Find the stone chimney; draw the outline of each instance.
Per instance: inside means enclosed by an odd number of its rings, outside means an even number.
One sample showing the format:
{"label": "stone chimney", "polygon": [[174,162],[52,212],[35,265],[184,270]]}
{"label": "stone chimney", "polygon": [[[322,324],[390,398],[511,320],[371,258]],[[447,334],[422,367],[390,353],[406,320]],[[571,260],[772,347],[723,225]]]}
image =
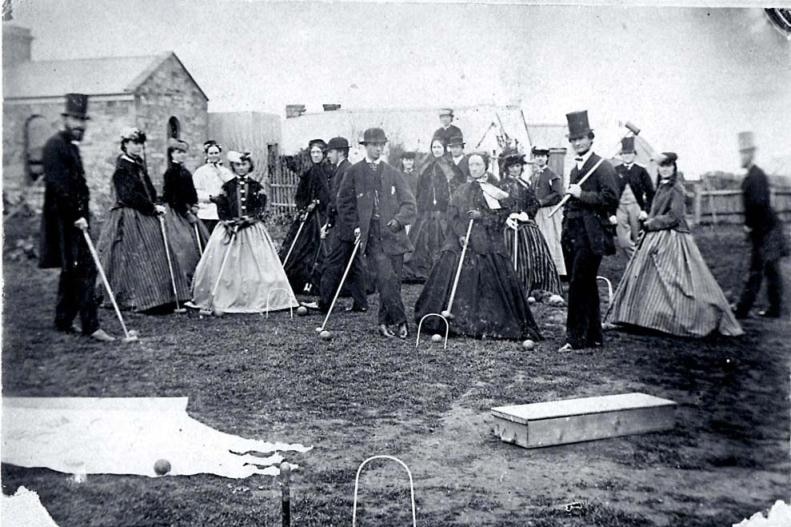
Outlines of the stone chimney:
{"label": "stone chimney", "polygon": [[306,110],[306,106],[303,104],[291,104],[286,106],[286,118],[292,118],[301,116]]}
{"label": "stone chimney", "polygon": [[7,67],[31,60],[31,46],[33,38],[30,29],[14,25],[7,22],[3,24],[2,32],[3,40],[3,67]]}

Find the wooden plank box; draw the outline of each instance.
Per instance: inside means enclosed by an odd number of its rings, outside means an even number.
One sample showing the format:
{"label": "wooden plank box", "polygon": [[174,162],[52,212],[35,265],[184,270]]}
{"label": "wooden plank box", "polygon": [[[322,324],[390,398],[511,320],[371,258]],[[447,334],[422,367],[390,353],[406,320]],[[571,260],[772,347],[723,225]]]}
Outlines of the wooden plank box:
{"label": "wooden plank box", "polygon": [[641,393],[622,394],[491,408],[494,419],[493,432],[504,441],[528,448],[533,448],[587,441],[632,434],[671,430],[675,425],[676,402]]}

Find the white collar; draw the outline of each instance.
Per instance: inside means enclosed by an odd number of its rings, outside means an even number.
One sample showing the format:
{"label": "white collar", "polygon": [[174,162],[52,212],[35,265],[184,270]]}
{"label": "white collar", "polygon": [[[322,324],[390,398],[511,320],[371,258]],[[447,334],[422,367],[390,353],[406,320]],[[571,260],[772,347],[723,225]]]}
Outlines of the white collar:
{"label": "white collar", "polygon": [[380,158],[375,161],[370,159],[366,156],[365,159],[366,162],[370,164],[373,164],[378,166],[382,159]]}
{"label": "white collar", "polygon": [[[580,168],[585,165],[593,153],[592,147],[584,154],[580,156],[579,155],[575,155],[575,160],[578,166],[578,168]],[[576,158],[581,156],[582,160],[577,162]]]}
{"label": "white collar", "polygon": [[458,161],[463,159],[465,156],[465,154],[463,152],[460,156],[456,157],[455,156],[451,158],[455,161],[454,162],[458,163]]}

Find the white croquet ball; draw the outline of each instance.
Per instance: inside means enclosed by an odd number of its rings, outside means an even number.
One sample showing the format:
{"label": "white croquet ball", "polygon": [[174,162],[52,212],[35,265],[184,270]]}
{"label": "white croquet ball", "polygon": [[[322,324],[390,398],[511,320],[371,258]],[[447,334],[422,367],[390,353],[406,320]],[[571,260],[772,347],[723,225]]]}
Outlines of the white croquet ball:
{"label": "white croquet ball", "polygon": [[532,350],[535,346],[535,342],[533,340],[529,339],[528,339],[524,341],[523,340],[522,346],[526,349]]}
{"label": "white croquet ball", "polygon": [[433,334],[431,338],[432,341],[435,342],[442,342],[443,338],[440,334]]}
{"label": "white croquet ball", "polygon": [[213,314],[213,315],[217,317],[221,317],[226,313],[222,310],[218,309],[214,309]]}
{"label": "white croquet ball", "polygon": [[297,315],[302,316],[304,316],[308,314],[308,309],[304,306],[299,306],[296,311]]}
{"label": "white croquet ball", "polygon": [[331,331],[325,330],[319,334],[320,338],[327,341],[331,339],[332,337]]}
{"label": "white croquet ball", "polygon": [[533,296],[529,296],[528,299],[527,298],[529,304],[533,304],[537,301],[536,300]]}

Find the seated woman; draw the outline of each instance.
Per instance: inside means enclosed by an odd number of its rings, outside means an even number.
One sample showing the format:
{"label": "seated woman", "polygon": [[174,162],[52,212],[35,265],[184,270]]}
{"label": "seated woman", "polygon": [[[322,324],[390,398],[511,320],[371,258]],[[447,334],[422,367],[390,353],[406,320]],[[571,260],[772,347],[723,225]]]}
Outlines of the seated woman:
{"label": "seated woman", "polygon": [[628,325],[648,328],[679,336],[702,337],[716,331],[729,337],[743,334],[742,329],[732,313],[726,298],[708,268],[696,245],[685,220],[685,192],[682,183],[678,181],[677,154],[668,151],[658,157],[659,173],[657,189],[648,218],[644,224],[645,233],[639,242],[637,250],[630,260],[605,317],[605,328],[612,329],[613,325]]}
{"label": "seated woman", "polygon": [[[533,189],[528,182],[523,179],[523,167],[525,163],[523,155],[513,154],[505,158],[503,165],[504,175],[500,186],[510,194],[513,203],[512,212],[504,229],[505,244],[512,263],[516,260],[516,273],[527,295],[543,296],[547,294],[561,295],[562,291],[560,279],[548,245],[535,220],[539,205]],[[518,254],[514,254],[515,248]]]}
{"label": "seated woman", "polygon": [[310,167],[302,173],[295,195],[296,216],[281,246],[279,255],[293,290],[301,294],[319,294],[320,274],[326,249],[321,238],[322,227],[327,223],[331,184],[330,177],[333,173],[325,161],[326,143],[320,139],[310,140],[308,147],[311,161]]}
{"label": "seated woman", "polygon": [[[484,154],[470,154],[469,165],[472,182],[461,185],[453,195],[448,212],[448,231],[439,261],[434,266],[415,307],[415,318],[417,322],[428,313],[440,313],[447,308],[469,223],[473,221],[457,288],[451,308],[450,329],[453,334],[477,338],[516,339],[532,338],[541,339],[539,329],[532,316],[526,296],[510,263],[504,246],[502,232],[504,223],[511,211],[509,195],[493,184],[494,179],[488,172],[488,157]],[[423,327],[432,332],[444,331],[444,325],[436,316],[425,320]]]}
{"label": "seated woman", "polygon": [[415,249],[408,257],[404,264],[402,279],[403,282],[420,283],[425,282],[434,264],[438,260],[444,240],[447,221],[447,211],[450,200],[450,183],[456,176],[446,157],[446,147],[440,138],[433,138],[431,145],[431,157],[422,168],[418,177],[416,198],[418,219],[410,229],[409,236]]}
{"label": "seated woman", "polygon": [[166,205],[167,213],[164,217],[167,230],[168,238],[172,245],[177,258],[188,279],[192,278],[195,269],[201,256],[202,249],[206,244],[209,234],[206,228],[196,215],[198,199],[191,173],[185,168],[183,162],[189,146],[186,142],[172,138],[167,151],[168,167],[163,177],[163,200]]}
{"label": "seated woman", "polygon": [[146,140],[146,134],[136,128],[128,128],[121,133],[121,146],[122,154],[118,157],[112,179],[116,200],[103,227],[97,246],[99,257],[119,306],[139,311],[175,307],[174,281],[179,303],[189,299],[189,283],[170,240],[169,247],[173,276],[169,268],[159,216],[166,214],[166,207],[157,204],[156,191],[149,177],[141,154]]}
{"label": "seated woman", "polygon": [[[193,283],[193,298],[191,306],[217,313],[258,313],[268,311],[280,310],[299,306],[291,289],[273,243],[261,219],[268,199],[260,183],[247,176],[254,168],[249,154],[230,151],[228,156],[235,178],[222,185],[222,193],[215,198],[220,223],[214,230],[197,267]],[[211,294],[220,277],[216,295]]]}

